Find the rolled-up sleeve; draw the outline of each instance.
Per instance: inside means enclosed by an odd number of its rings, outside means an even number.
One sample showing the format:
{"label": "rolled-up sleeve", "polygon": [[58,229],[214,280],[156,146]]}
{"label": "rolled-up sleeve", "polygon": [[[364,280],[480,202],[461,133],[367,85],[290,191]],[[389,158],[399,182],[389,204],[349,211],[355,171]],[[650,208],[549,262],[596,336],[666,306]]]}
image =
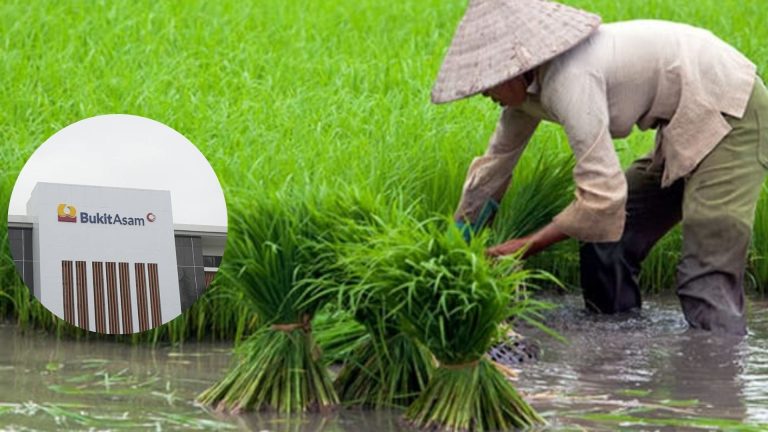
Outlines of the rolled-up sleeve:
{"label": "rolled-up sleeve", "polygon": [[575,200],[554,218],[554,223],[561,231],[569,236],[585,242],[610,242],[619,240],[623,232],[625,220],[625,207],[627,196],[627,183],[614,148],[609,129],[609,116],[605,85],[600,75],[586,71],[577,71],[576,73],[562,74],[557,79],[547,83],[546,91],[542,98],[556,119],[564,128],[576,160],[573,174],[575,185]]}
{"label": "rolled-up sleeve", "polygon": [[454,218],[475,221],[486,202],[490,199],[500,202],[510,183],[513,171],[525,147],[541,120],[516,109],[505,108],[502,113],[486,152],[483,156],[475,158],[470,166],[463,188],[462,195],[458,208]]}

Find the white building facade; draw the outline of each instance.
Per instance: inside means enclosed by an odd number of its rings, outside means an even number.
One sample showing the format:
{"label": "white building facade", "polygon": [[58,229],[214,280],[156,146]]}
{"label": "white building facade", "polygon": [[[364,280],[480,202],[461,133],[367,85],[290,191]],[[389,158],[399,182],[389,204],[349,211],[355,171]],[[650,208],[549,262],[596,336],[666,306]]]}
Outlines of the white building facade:
{"label": "white building facade", "polygon": [[179,276],[170,192],[107,187],[37,183],[27,204],[27,217],[32,223],[33,292],[46,308],[67,321],[82,328],[103,333],[131,333],[148,330],[177,317],[182,311],[179,284]]}

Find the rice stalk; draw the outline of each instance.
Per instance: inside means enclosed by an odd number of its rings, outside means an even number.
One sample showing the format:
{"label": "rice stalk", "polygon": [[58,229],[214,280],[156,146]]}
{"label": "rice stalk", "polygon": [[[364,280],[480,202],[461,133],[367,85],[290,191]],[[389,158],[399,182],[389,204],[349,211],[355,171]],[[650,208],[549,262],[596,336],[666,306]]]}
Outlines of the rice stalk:
{"label": "rice stalk", "polygon": [[523,400],[502,372],[488,358],[481,358],[475,363],[454,367],[439,367],[435,372],[433,378],[419,399],[409,407],[405,414],[410,423],[422,428],[432,430],[471,431],[484,431],[509,430],[513,428],[523,428],[539,423],[543,423],[543,419]]}
{"label": "rice stalk", "polygon": [[324,363],[327,365],[343,363],[368,337],[366,329],[356,321],[349,312],[337,307],[331,302],[328,307],[321,310],[313,321],[312,329],[315,340],[322,350]]}
{"label": "rice stalk", "polygon": [[228,245],[225,262],[220,270],[225,280],[243,293],[243,298],[262,321],[263,327],[237,348],[232,368],[221,380],[198,396],[200,402],[231,411],[253,410],[289,413],[308,411],[323,412],[331,409],[339,403],[330,376],[324,366],[321,353],[312,335],[311,320],[327,299],[312,281],[312,263],[314,256],[307,240],[316,234],[317,225],[311,222],[309,207],[290,197],[277,196],[252,200],[247,210],[233,216],[233,236]]}
{"label": "rice stalk", "polygon": [[[493,243],[501,243],[510,239],[529,235],[547,224],[573,200],[573,181],[571,173],[574,163],[572,155],[565,148],[557,149],[566,143],[553,142],[538,153],[525,154],[516,168],[510,187],[501,203],[501,207],[492,227],[491,236]],[[527,260],[525,267],[535,269],[544,269],[553,274],[557,274],[560,281],[569,286],[579,286],[579,259],[577,241],[568,241],[556,245]],[[558,288],[558,284],[551,284],[551,288]]]}
{"label": "rice stalk", "polygon": [[405,418],[416,427],[450,431],[480,431],[524,427],[543,422],[542,418],[520,397],[501,371],[483,357],[498,335],[500,323],[510,315],[510,311],[522,312],[520,305],[527,295],[522,284],[534,275],[529,271],[521,270],[516,258],[505,258],[493,265],[484,257],[484,243],[487,237],[476,238],[468,245],[450,221],[443,223],[429,221],[425,223],[407,223],[390,227],[381,234],[355,250],[347,264],[361,278],[360,288],[375,298],[383,298],[403,329],[427,347],[439,363],[427,386],[405,412]]}
{"label": "rice stalk", "polygon": [[562,153],[553,155],[541,153],[532,158],[525,158],[515,171],[511,185],[503,200],[498,216],[494,222],[493,229],[493,242],[501,242],[514,238],[528,235],[550,222],[558,213],[570,203],[573,198],[573,181],[571,173],[574,163],[572,156],[567,153]]}
{"label": "rice stalk", "polygon": [[310,332],[303,328],[289,331],[276,331],[267,327],[250,337],[238,347],[235,354],[238,360],[226,376],[199,396],[198,400],[203,403],[216,406],[219,410],[228,410],[234,413],[251,410],[277,412],[286,414],[305,411],[324,412],[331,410],[337,403],[337,398],[327,372],[321,360],[321,353]]}
{"label": "rice stalk", "polygon": [[382,408],[405,407],[414,401],[421,391],[426,387],[433,370],[432,358],[429,352],[407,335],[399,331],[394,331],[387,335],[379,335],[368,338],[353,352],[340,371],[335,381],[336,388],[340,398],[346,404],[378,409]]}
{"label": "rice stalk", "polygon": [[329,229],[323,231],[326,236],[316,239],[314,248],[317,252],[315,266],[322,278],[314,282],[327,287],[327,293],[335,295],[340,308],[349,312],[366,333],[350,351],[335,381],[336,390],[344,404],[373,408],[404,407],[411,403],[426,385],[433,367],[431,356],[427,350],[402,331],[384,299],[371,295],[359,287],[359,278],[349,271],[345,254],[381,231],[383,226],[409,216],[411,209],[402,209],[399,203],[385,204],[381,198],[350,188],[341,193],[337,192],[323,197],[323,205],[313,206],[324,210],[316,218],[325,220]]}

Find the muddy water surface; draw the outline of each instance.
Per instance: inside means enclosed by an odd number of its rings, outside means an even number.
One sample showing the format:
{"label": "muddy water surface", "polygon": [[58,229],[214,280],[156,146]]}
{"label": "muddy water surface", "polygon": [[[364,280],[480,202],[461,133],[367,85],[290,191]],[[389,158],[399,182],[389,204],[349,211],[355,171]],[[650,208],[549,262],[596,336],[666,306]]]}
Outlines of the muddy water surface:
{"label": "muddy water surface", "polygon": [[558,343],[549,338],[540,339],[542,350],[540,362],[523,367],[518,387],[527,393],[535,406],[546,413],[554,429],[581,426],[590,430],[703,430],[709,429],[768,430],[768,302],[757,300],[751,301],[750,334],[745,338],[732,338],[688,329],[675,298],[646,302],[643,312],[617,317],[594,316],[583,311],[580,298],[567,297],[556,301],[565,306],[549,315],[548,324],[567,338],[567,343]]}
{"label": "muddy water surface", "polygon": [[[740,341],[687,330],[675,299],[650,301],[642,313],[618,318],[594,317],[583,312],[578,297],[556,298],[563,307],[551,313],[547,323],[567,339],[566,344],[528,330],[528,336],[540,340],[541,360],[520,367],[521,375],[516,385],[544,415],[550,423],[544,430],[768,430],[768,303],[756,299],[751,302],[750,336]],[[342,411],[330,417],[274,418],[261,415],[225,416],[194,405],[194,396],[223,374],[229,360],[230,344],[186,344],[182,347],[151,348],[111,342],[62,340],[39,332],[21,332],[13,325],[0,326],[0,426],[5,430],[105,429],[170,430],[219,429],[270,431],[404,431],[398,420],[399,412]]]}

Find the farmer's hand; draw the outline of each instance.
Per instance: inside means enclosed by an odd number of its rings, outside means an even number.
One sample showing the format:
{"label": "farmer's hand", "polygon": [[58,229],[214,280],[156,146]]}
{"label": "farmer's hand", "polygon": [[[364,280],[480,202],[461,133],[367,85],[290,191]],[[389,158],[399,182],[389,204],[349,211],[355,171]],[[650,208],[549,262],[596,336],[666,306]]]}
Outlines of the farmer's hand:
{"label": "farmer's hand", "polygon": [[502,256],[511,255],[532,244],[532,239],[529,237],[523,237],[510,240],[499,245],[491,247],[486,250],[486,255],[490,257],[497,258]]}
{"label": "farmer's hand", "polygon": [[527,247],[523,253],[522,258],[526,258],[536,254],[541,251],[558,242],[568,238],[568,236],[561,231],[552,222],[532,235],[525,237],[510,240],[499,245],[490,248],[486,250],[486,254],[491,257],[498,257],[513,254],[522,249]]}

